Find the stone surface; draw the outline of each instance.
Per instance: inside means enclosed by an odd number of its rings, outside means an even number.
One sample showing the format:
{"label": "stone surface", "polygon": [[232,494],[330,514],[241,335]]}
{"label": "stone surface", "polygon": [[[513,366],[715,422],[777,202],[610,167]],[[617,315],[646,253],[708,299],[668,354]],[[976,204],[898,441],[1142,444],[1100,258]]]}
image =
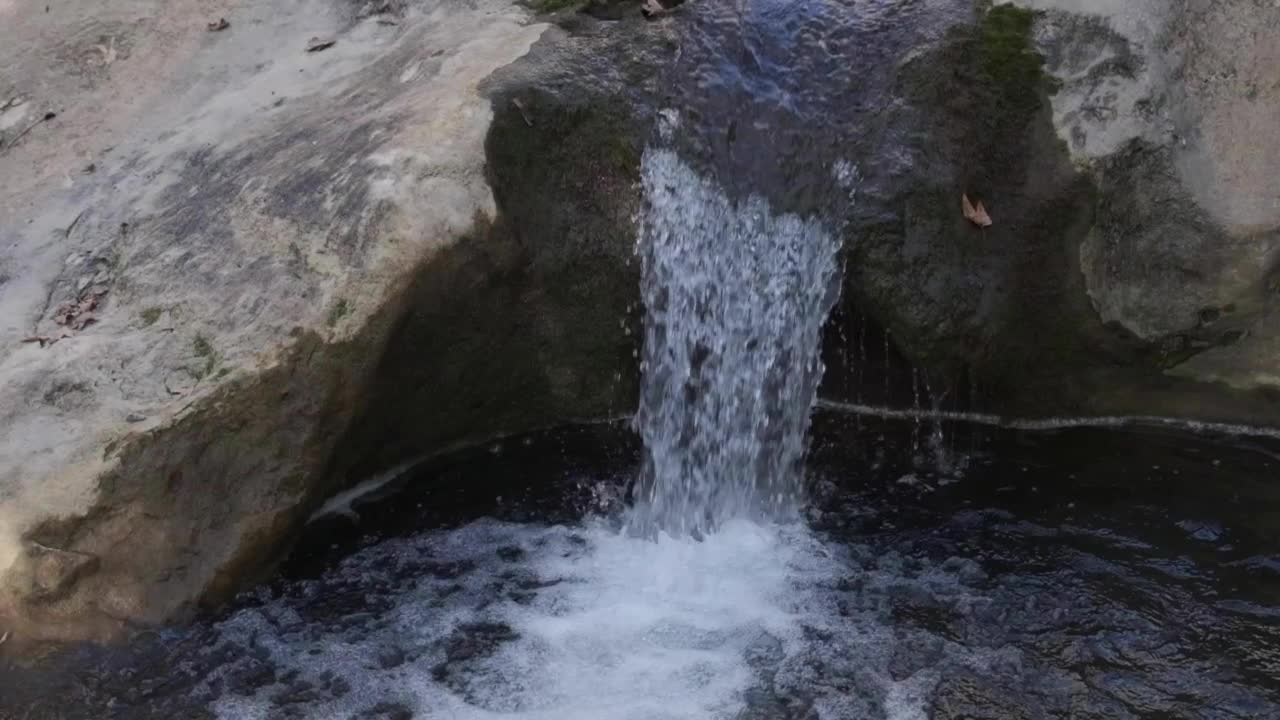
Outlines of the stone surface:
{"label": "stone surface", "polygon": [[[1280,47],[1273,41],[1280,29],[1280,8],[1272,3],[1208,1],[1116,3],[1039,1],[1024,3],[1047,11],[1037,24],[1037,41],[1046,53],[1048,70],[1062,80],[1062,88],[1052,99],[1056,127],[1071,149],[1072,157],[1097,176],[1102,197],[1095,228],[1082,245],[1081,264],[1091,298],[1104,321],[1118,323],[1146,341],[1177,335],[1199,335],[1204,353],[1172,370],[1178,376],[1222,382],[1244,388],[1275,384],[1264,379],[1276,356],[1268,351],[1276,302],[1270,282],[1280,253],[1280,193],[1274,180],[1280,169],[1280,86],[1273,71],[1280,66]],[[1231,360],[1252,352],[1257,371],[1250,373]],[[1228,332],[1232,342],[1217,342]]]}
{"label": "stone surface", "polygon": [[[326,494],[410,456],[574,418],[627,413],[634,384],[632,247],[625,200],[638,151],[601,129],[606,119],[636,116],[619,106],[562,107],[523,89],[538,80],[552,99],[569,37],[507,1],[378,3],[312,0],[271,3],[134,0],[109,5],[0,3],[0,260],[0,628],[16,630],[8,648],[40,639],[114,637],[127,627],[181,618],[259,578]],[[55,322],[60,305],[98,297],[92,323],[74,331]],[[547,71],[495,72],[526,54],[541,38]],[[625,201],[588,224],[574,218],[603,193]],[[533,208],[517,195],[534,188],[562,205]],[[576,150],[560,150],[564,165],[545,161],[575,127]],[[619,90],[594,78],[590,100]],[[305,51],[313,36],[335,42],[319,52]],[[221,16],[231,25],[216,33],[205,27]]]}
{"label": "stone surface", "polygon": [[[1280,413],[1268,392],[1275,389],[1275,271],[1280,249],[1280,209],[1273,180],[1280,167],[1280,127],[1266,120],[1280,114],[1280,87],[1273,81],[1280,7],[1248,0],[1204,1],[1022,0],[998,3],[902,63],[895,92],[904,100],[890,124],[913,128],[902,152],[913,159],[907,172],[878,186],[870,200],[884,217],[851,224],[848,300],[829,339],[829,368],[862,375],[845,357],[867,360],[856,338],[869,335],[877,352],[885,329],[892,340],[894,362],[869,361],[877,372],[916,367],[920,378],[890,371],[902,391],[886,393],[893,403],[922,401],[1033,415],[1077,413],[1151,414],[1274,425]],[[957,210],[961,191],[983,198],[996,223],[982,233],[966,225]],[[854,400],[857,391],[829,381],[826,393]]]}

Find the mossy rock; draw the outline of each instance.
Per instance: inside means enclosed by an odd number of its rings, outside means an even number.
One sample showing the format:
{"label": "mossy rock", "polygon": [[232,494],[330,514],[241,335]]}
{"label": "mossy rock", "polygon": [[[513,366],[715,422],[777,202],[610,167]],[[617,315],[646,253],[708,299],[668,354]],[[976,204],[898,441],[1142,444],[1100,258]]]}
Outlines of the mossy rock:
{"label": "mossy rock", "polygon": [[[896,218],[850,229],[845,302],[855,304],[844,316],[867,312],[910,363],[935,378],[935,391],[945,377],[978,382],[994,397],[1013,402],[1033,387],[1046,389],[1041,396],[1073,407],[1087,391],[1076,378],[1118,356],[1126,363],[1134,360],[1129,341],[1101,325],[1088,299],[1079,270],[1078,247],[1093,225],[1096,189],[1091,179],[1077,171],[1053,126],[1048,98],[1055,88],[1033,43],[1035,12],[1004,5],[979,9],[973,24],[953,28],[938,46],[918,55],[904,66],[895,91],[915,113],[902,122],[912,126],[911,150],[918,159],[889,206]],[[983,202],[996,222],[991,228],[976,228],[961,215],[961,194]]]}

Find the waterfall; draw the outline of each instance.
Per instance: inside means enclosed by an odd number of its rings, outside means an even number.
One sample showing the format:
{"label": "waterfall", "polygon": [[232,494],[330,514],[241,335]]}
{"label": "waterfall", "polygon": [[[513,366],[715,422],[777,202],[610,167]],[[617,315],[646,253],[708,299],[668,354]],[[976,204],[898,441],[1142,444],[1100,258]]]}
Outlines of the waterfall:
{"label": "waterfall", "polygon": [[810,415],[822,371],[819,349],[821,327],[838,294],[838,241],[818,220],[773,213],[765,200],[755,195],[734,201],[713,181],[699,176],[671,150],[649,148],[642,158],[642,179],[645,198],[638,249],[642,266],[642,296],[646,310],[640,405],[636,422],[646,450],[630,524],[634,530],[700,536],[736,517],[775,517],[792,511],[801,492],[801,467]]}

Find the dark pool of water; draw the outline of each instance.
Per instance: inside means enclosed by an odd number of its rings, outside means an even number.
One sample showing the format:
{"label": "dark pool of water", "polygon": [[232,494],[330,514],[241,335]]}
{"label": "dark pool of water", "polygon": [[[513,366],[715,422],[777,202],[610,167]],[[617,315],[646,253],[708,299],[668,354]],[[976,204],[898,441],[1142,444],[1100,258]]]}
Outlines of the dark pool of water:
{"label": "dark pool of water", "polygon": [[1030,433],[969,426],[932,427],[823,413],[816,416],[809,472],[812,488],[804,523],[779,530],[739,528],[698,545],[620,539],[609,523],[582,519],[617,512],[639,455],[635,438],[622,426],[565,427],[425,463],[376,503],[355,506],[360,522],[338,517],[317,521],[275,581],[189,628],[144,633],[122,648],[68,648],[35,667],[0,667],[0,718],[414,718],[447,717],[748,718],[1280,718],[1280,486],[1275,443],[1159,432],[1087,430]]}

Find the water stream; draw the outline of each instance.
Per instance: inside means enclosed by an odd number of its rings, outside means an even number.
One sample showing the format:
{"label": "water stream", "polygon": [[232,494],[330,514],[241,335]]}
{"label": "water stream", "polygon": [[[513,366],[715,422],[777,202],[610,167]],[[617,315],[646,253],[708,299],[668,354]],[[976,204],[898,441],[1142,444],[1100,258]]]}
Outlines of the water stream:
{"label": "water stream", "polygon": [[[277,578],[189,626],[143,632],[122,647],[68,647],[38,665],[0,667],[0,719],[456,720],[900,720],[1280,718],[1280,521],[1263,509],[1279,506],[1274,439],[1205,426],[1137,432],[1128,418],[1093,429],[1072,421],[1003,427],[1001,418],[941,412],[924,376],[910,410],[814,404],[821,373],[819,335],[838,288],[839,227],[829,221],[858,201],[860,175],[805,134],[846,108],[856,117],[885,80],[876,68],[944,22],[959,1],[759,2],[693,3],[671,110],[642,161],[645,208],[638,248],[646,313],[641,404],[634,423],[559,428],[428,461],[399,476],[370,481],[378,496],[341,495],[315,521]],[[915,450],[927,420],[930,448],[950,458],[946,438],[966,437],[967,457],[921,469]],[[815,77],[836,77],[839,93],[806,84]],[[880,354],[859,332],[858,354]]]}
{"label": "water stream", "polygon": [[37,668],[5,667],[0,676],[0,716],[32,720],[330,718],[339,719],[484,718],[977,719],[1247,719],[1280,717],[1280,529],[1270,508],[1280,506],[1280,448],[1270,436],[1248,439],[1212,430],[1073,428],[1053,432],[947,422],[949,436],[975,435],[964,473],[922,472],[909,452],[914,421],[821,410],[815,415],[805,473],[810,493],[797,521],[785,523],[729,520],[701,539],[619,533],[626,486],[638,475],[646,450],[626,423],[559,429],[430,461],[403,478],[391,497],[351,500],[351,512],[317,520],[278,578],[192,626],[141,634],[123,648],[76,647]]}
{"label": "water stream", "polygon": [[735,518],[778,518],[794,511],[799,498],[806,430],[822,369],[818,355],[820,331],[837,294],[837,240],[820,222],[791,215],[774,216],[766,201],[756,195],[735,203],[713,182],[699,177],[670,150],[650,150],[642,160],[647,207],[641,231],[642,293],[646,306],[641,402],[635,422],[645,445],[645,462],[631,524],[678,535],[702,535]]}

